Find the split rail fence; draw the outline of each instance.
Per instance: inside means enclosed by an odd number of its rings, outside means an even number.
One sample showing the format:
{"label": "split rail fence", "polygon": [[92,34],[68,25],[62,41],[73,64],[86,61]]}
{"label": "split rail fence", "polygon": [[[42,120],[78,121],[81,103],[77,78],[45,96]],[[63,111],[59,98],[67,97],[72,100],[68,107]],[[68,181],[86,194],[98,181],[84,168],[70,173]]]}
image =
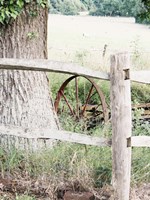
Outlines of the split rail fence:
{"label": "split rail fence", "polygon": [[97,79],[107,80],[110,81],[111,87],[110,91],[111,103],[111,112],[112,134],[112,139],[94,137],[77,133],[59,130],[46,129],[38,130],[36,129],[31,131],[29,130],[24,130],[20,128],[13,128],[4,126],[0,126],[0,133],[6,135],[14,136],[32,139],[53,139],[89,145],[102,146],[112,146],[112,173],[113,175],[112,180],[115,193],[116,199],[123,200],[129,200],[130,185],[131,167],[131,147],[150,147],[150,136],[132,136],[132,127],[131,104],[131,87],[130,83],[133,81],[146,84],[150,84],[150,71],[130,71],[130,55],[126,52],[124,53],[119,53],[111,56],[111,60],[110,73],[101,72],[95,71],[81,67],[75,64],[48,60],[36,60],[14,59],[0,59],[0,69],[22,70],[35,71],[40,71],[62,73],[85,76]]}

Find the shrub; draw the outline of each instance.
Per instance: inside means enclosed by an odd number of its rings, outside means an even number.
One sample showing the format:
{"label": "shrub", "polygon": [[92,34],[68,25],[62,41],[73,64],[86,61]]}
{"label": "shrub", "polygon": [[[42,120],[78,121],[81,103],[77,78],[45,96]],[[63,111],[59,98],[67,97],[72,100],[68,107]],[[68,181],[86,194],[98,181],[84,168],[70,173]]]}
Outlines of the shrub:
{"label": "shrub", "polygon": [[73,3],[67,0],[63,2],[61,7],[60,10],[62,14],[67,15],[77,15],[78,14],[78,10],[77,9]]}

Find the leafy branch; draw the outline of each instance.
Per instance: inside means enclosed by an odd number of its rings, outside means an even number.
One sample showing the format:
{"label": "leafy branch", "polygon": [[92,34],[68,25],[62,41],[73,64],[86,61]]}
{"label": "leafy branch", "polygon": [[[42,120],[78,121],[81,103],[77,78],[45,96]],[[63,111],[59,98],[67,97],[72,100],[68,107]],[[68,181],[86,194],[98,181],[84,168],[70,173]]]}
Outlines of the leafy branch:
{"label": "leafy branch", "polygon": [[34,4],[38,6],[43,8],[48,7],[48,1],[46,0],[33,0],[35,1],[31,0],[1,0],[0,3],[0,24],[4,24],[2,25],[8,24],[11,20],[12,19],[16,19],[18,15],[20,15],[24,7],[28,4],[30,4],[34,2]]}

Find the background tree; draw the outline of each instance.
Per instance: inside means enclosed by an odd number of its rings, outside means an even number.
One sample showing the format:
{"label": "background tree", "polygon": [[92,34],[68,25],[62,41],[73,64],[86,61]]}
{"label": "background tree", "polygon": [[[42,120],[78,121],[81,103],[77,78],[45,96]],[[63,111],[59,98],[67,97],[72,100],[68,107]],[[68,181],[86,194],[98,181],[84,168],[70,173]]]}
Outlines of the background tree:
{"label": "background tree", "polygon": [[150,23],[150,1],[148,0],[69,0],[50,0],[51,7],[50,12],[53,13],[60,13],[66,15],[75,15],[79,13],[81,11],[89,11],[90,15],[99,16],[118,16],[135,17],[135,18],[137,22],[146,23]]}
{"label": "background tree", "polygon": [[64,0],[61,4],[60,11],[62,14],[67,15],[77,15],[79,10],[80,10],[82,6],[81,7],[81,2],[80,1],[78,2],[68,0]]}
{"label": "background tree", "polygon": [[50,13],[56,14],[59,13],[66,15],[76,15],[81,11],[86,10],[86,8],[84,4],[83,5],[82,1],[78,0],[50,0]]}
{"label": "background tree", "polygon": [[134,17],[138,15],[141,10],[141,0],[112,0],[114,1],[108,0],[93,0],[94,3],[96,7],[95,8],[90,14],[93,15],[110,16],[125,16]]}
{"label": "background tree", "polygon": [[141,11],[136,17],[137,22],[143,23],[150,24],[150,1],[148,0],[141,0],[142,2]]}
{"label": "background tree", "polygon": [[[43,128],[48,127],[58,129],[58,123],[56,115],[53,109],[52,100],[50,95],[48,78],[45,73],[37,72],[32,72],[12,70],[0,70],[0,124],[6,126],[8,125],[20,127],[27,129],[38,128]],[[1,0],[0,3],[0,58],[8,58],[31,59],[47,59],[47,23],[48,15],[47,0],[5,0]]]}
{"label": "background tree", "polygon": [[88,11],[89,10],[94,9],[95,5],[94,7],[94,3],[93,0],[81,0],[81,1]]}

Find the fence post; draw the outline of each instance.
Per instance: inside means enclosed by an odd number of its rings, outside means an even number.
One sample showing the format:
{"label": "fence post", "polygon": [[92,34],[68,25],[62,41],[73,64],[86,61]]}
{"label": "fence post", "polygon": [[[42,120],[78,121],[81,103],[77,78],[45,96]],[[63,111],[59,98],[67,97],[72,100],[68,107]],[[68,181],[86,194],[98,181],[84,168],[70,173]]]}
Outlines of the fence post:
{"label": "fence post", "polygon": [[132,122],[131,113],[131,104],[130,71],[130,59],[128,53],[120,53],[111,56],[111,67],[110,71],[111,91],[111,110],[112,132],[112,154],[113,158],[112,169],[113,173],[112,177],[112,181],[115,193],[115,199],[124,200],[129,200],[130,187],[131,165],[131,147],[127,147],[127,138],[131,137]]}

